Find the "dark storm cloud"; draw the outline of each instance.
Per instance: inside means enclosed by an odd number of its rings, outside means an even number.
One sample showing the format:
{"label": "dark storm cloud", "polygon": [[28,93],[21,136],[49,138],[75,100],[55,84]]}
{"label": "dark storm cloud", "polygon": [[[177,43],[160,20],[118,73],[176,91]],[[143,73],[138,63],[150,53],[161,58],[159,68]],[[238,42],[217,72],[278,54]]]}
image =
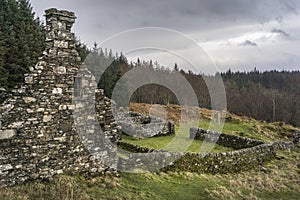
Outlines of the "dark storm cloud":
{"label": "dark storm cloud", "polygon": [[126,1],[122,0],[112,0],[108,1],[96,0],[81,0],[77,1],[71,0],[58,1],[56,0],[50,1],[32,0],[35,7],[40,10],[44,9],[45,5],[50,6],[73,9],[77,13],[79,17],[89,18],[98,24],[101,24],[106,27],[123,27],[130,28],[144,26],[161,26],[178,30],[193,30],[211,28],[225,26],[229,23],[238,23],[236,24],[258,22],[263,23],[271,20],[280,19],[287,13],[291,12],[295,13],[299,7],[300,1],[266,0],[255,0],[251,1],[247,0],[211,0],[207,1],[195,0],[181,1],[183,0],[149,0],[145,1],[137,0]]}

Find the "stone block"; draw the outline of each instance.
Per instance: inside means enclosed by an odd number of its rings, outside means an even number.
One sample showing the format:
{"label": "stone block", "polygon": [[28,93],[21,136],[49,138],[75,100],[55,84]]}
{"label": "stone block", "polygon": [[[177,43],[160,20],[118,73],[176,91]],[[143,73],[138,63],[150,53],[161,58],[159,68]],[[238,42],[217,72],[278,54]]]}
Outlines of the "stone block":
{"label": "stone block", "polygon": [[52,119],[52,115],[44,115],[43,120],[43,122],[50,122]]}
{"label": "stone block", "polygon": [[59,48],[63,48],[67,49],[69,46],[68,42],[64,41],[62,41],[54,40],[54,47]]}
{"label": "stone block", "polygon": [[0,173],[2,173],[9,170],[13,169],[13,166],[10,164],[6,164],[4,165],[0,165]]}
{"label": "stone block", "polygon": [[16,130],[12,129],[8,130],[0,130],[0,140],[7,139],[9,139],[16,135]]}
{"label": "stone block", "polygon": [[62,88],[55,88],[52,90],[52,94],[62,94]]}
{"label": "stone block", "polygon": [[33,77],[32,76],[29,76],[25,77],[25,83],[30,84],[34,83],[33,82]]}
{"label": "stone block", "polygon": [[22,127],[24,123],[23,121],[18,121],[20,122],[14,122],[10,127],[14,129],[18,129],[22,128]]}
{"label": "stone block", "polygon": [[32,97],[23,97],[24,102],[27,103],[32,103],[37,101],[37,99]]}

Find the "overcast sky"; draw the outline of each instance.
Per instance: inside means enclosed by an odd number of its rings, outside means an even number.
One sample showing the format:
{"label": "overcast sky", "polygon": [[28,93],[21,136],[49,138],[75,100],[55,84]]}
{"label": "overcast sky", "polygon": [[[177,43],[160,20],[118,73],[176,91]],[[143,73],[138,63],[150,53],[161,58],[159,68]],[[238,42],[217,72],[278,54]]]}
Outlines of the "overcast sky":
{"label": "overcast sky", "polygon": [[[170,29],[181,32],[195,40],[204,50],[213,62],[215,63],[219,70],[224,71],[230,68],[233,70],[250,70],[255,67],[260,70],[282,69],[291,70],[300,70],[300,1],[296,0],[191,0],[184,1],[180,0],[87,0],[31,0],[31,3],[37,15],[43,19],[44,10],[52,7],[74,11],[78,19],[74,27],[74,30],[77,36],[90,47],[96,41],[100,43],[111,36],[130,29],[145,27],[158,27]],[[186,68],[185,64],[162,56],[157,52],[151,54],[141,51],[139,55],[134,55],[147,59],[151,58],[158,61],[164,65],[173,65],[174,61],[179,62],[179,67]],[[197,53],[189,50],[191,56],[195,57]],[[117,52],[121,49],[113,49]]]}

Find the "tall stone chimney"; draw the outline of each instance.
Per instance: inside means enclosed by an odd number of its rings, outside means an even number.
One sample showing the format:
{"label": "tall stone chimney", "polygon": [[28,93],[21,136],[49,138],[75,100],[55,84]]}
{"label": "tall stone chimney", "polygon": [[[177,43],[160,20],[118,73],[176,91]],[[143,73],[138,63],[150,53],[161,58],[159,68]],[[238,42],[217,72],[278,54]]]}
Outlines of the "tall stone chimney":
{"label": "tall stone chimney", "polygon": [[76,18],[73,12],[64,11],[60,11],[56,9],[48,9],[45,14],[46,20],[46,52],[49,58],[60,59],[58,60],[63,62],[58,64],[63,64],[69,59],[70,62],[80,61],[78,54],[75,49],[75,35],[71,31],[71,30]]}

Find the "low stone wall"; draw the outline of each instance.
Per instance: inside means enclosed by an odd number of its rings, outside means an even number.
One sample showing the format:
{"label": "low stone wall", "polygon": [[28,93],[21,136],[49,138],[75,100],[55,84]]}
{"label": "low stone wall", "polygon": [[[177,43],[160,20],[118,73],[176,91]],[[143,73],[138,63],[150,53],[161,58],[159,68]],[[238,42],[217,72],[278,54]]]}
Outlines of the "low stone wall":
{"label": "low stone wall", "polygon": [[300,132],[299,131],[295,131],[295,133],[293,135],[293,143],[295,144],[299,144],[300,142]]}
{"label": "low stone wall", "polygon": [[117,145],[122,149],[133,153],[148,153],[157,151],[158,150],[147,148],[148,147],[144,147],[132,144],[126,142],[118,141]]}
{"label": "low stone wall", "polygon": [[272,144],[273,148],[276,150],[286,150],[290,151],[290,150],[295,148],[295,144],[292,142],[288,142],[277,141],[269,143]]}
{"label": "low stone wall", "polygon": [[143,115],[139,113],[135,112],[126,112],[120,111],[122,112],[118,112],[116,118],[117,124],[121,127],[124,134],[129,134],[133,136],[141,138],[154,137],[172,135],[176,134],[175,133],[175,126],[173,122],[171,121],[166,121],[162,119],[150,116]]}
{"label": "low stone wall", "polygon": [[223,146],[228,147],[235,149],[242,149],[252,147],[259,145],[264,144],[264,142],[259,140],[250,139],[250,138],[243,137],[232,135],[222,133],[209,130],[205,130],[200,128],[195,127],[191,127],[190,130],[190,139],[200,140],[204,140],[208,142],[216,143]]}
{"label": "low stone wall", "polygon": [[290,142],[274,142],[266,144],[263,144],[245,149],[237,150],[229,152],[217,153],[203,153],[199,154],[188,152],[184,153],[178,152],[173,152],[159,151],[145,147],[141,147],[137,145],[130,144],[123,142],[119,142],[119,147],[125,150],[135,153],[150,153],[142,159],[139,157],[134,158],[135,155],[131,155],[131,162],[128,158],[126,159],[120,158],[118,162],[119,169],[125,168],[127,169],[136,170],[137,168],[148,169],[146,165],[156,165],[163,164],[167,165],[160,170],[165,171],[185,171],[203,173],[230,173],[248,170],[248,169],[252,169],[273,159],[276,154],[275,149],[285,150],[289,150],[295,146]]}

